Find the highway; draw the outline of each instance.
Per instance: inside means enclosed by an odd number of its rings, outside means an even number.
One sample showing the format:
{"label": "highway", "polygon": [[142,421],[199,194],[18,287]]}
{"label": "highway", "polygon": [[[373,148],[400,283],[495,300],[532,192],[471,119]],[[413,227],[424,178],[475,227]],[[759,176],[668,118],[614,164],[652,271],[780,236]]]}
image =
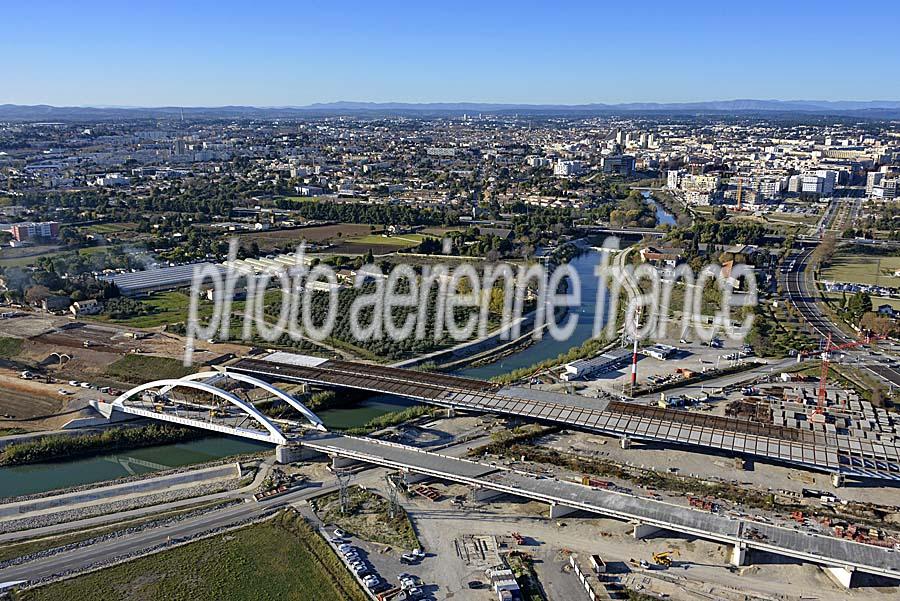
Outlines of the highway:
{"label": "highway", "polygon": [[99,542],[18,565],[0,569],[0,582],[22,581],[36,581],[73,571],[83,571],[98,563],[113,561],[118,558],[136,555],[180,538],[196,536],[210,531],[260,517],[267,511],[313,496],[336,490],[334,486],[322,487],[307,487],[275,498],[257,502],[248,502],[208,512],[163,526],[153,527],[131,534]]}
{"label": "highway", "polygon": [[782,286],[788,300],[793,304],[804,319],[823,340],[831,336],[832,342],[837,345],[846,343],[854,340],[833,323],[821,312],[816,303],[816,293],[810,293],[809,273],[807,269],[813,250],[809,249],[791,254],[784,262],[790,261],[788,266],[781,274]]}
{"label": "highway", "polygon": [[[785,261],[790,261],[788,269],[780,274],[782,287],[788,300],[795,306],[802,317],[822,339],[827,339],[830,335],[833,344],[838,345],[851,342],[856,340],[844,332],[826,316],[822,312],[817,304],[817,293],[814,285],[811,281],[811,275],[807,269],[812,250],[803,250],[793,254]],[[880,364],[868,364],[859,366],[892,387],[900,387],[900,372],[895,368]]]}

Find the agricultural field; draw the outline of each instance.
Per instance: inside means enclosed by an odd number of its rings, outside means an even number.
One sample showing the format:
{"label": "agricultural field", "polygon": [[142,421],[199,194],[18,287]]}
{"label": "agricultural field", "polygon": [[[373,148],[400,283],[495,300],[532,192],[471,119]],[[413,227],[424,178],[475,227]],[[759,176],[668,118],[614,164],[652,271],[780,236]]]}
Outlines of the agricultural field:
{"label": "agricultural field", "polygon": [[256,232],[249,234],[239,236],[244,246],[256,242],[262,252],[268,252],[277,249],[281,249],[286,245],[297,246],[304,240],[311,243],[322,243],[328,241],[336,242],[342,239],[370,235],[373,226],[365,224],[343,224],[343,223],[281,230]]}
{"label": "agricultural field", "polygon": [[137,228],[137,223],[124,222],[122,223],[105,223],[86,226],[80,229],[86,233],[90,233],[104,235],[119,233],[125,231],[133,230]]}
{"label": "agricultural field", "polygon": [[64,252],[61,246],[57,245],[37,245],[33,246],[14,248],[3,248],[0,252],[0,267],[22,267],[34,264],[38,258],[46,256],[55,256]]}
{"label": "agricultural field", "polygon": [[900,256],[890,256],[843,253],[838,253],[832,260],[830,265],[822,271],[821,278],[826,280],[893,287],[900,287],[900,278],[893,275],[900,270]]}
{"label": "agricultural field", "polygon": [[426,238],[431,237],[426,235],[416,233],[414,234],[400,234],[392,236],[384,236],[380,234],[370,234],[347,239],[336,247],[332,251],[339,254],[364,254],[370,251],[375,255],[389,254],[397,251],[416,247]]}
{"label": "agricultural field", "polygon": [[294,512],[288,511],[268,521],[178,547],[102,570],[14,595],[16,601],[120,601],[150,601],[184,599],[195,601],[243,601],[248,599],[290,601],[363,601],[367,598],[327,544]]}
{"label": "agricultural field", "polygon": [[64,250],[59,246],[40,246],[3,249],[0,253],[0,267],[6,268],[11,267],[25,267],[34,265],[37,260],[42,257],[55,257],[70,253],[77,253],[83,256],[89,256],[106,252],[114,247],[110,245],[85,247],[77,250]]}

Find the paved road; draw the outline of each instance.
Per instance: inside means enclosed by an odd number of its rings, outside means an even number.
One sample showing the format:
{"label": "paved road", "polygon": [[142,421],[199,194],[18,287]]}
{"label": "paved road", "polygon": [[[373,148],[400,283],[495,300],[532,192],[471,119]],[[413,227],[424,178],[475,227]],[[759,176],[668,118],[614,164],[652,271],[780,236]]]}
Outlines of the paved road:
{"label": "paved road", "polygon": [[98,543],[0,570],[0,582],[28,580],[34,581],[71,571],[82,571],[94,564],[132,555],[163,545],[168,541],[196,535],[262,516],[265,512],[309,497],[336,490],[334,486],[311,486],[276,498],[258,502],[249,502],[213,511],[179,521],[167,526],[149,528],[143,531]]}
{"label": "paved road", "polygon": [[815,293],[810,292],[812,285],[809,279],[811,277],[807,270],[813,250],[809,249],[793,253],[785,260],[789,264],[780,275],[784,292],[787,298],[796,308],[801,315],[821,338],[825,339],[831,336],[833,344],[843,344],[854,340],[823,314],[817,305]]}
{"label": "paved road", "polygon": [[253,482],[242,488],[215,493],[199,497],[188,498],[110,514],[104,514],[89,518],[20,531],[11,532],[0,534],[0,544],[25,539],[34,539],[76,530],[82,530],[118,522],[142,518],[202,504],[238,498],[251,495],[255,492],[262,483],[274,461],[274,457],[264,461],[258,470]]}
{"label": "paved road", "polygon": [[[780,273],[783,289],[787,297],[797,309],[803,318],[823,340],[830,336],[833,344],[838,345],[851,342],[856,339],[847,334],[823,314],[817,303],[817,293],[807,270],[812,250],[806,250],[795,253],[787,259],[788,263],[787,271]],[[900,387],[900,372],[895,368],[884,365],[873,364],[863,366],[863,368],[885,383],[892,387]],[[869,355],[863,351],[864,356]]]}

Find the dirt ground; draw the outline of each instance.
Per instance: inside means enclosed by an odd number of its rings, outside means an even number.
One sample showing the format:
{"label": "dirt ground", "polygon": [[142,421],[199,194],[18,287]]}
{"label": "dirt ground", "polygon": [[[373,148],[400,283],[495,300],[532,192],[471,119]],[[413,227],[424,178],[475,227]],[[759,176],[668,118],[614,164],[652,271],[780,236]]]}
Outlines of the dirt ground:
{"label": "dirt ground", "polygon": [[7,368],[0,368],[0,388],[3,392],[0,398],[0,418],[18,419],[27,418],[58,413],[64,405],[64,398],[50,385],[21,379],[19,373],[13,369]]}
{"label": "dirt ground", "polygon": [[[70,318],[33,314],[0,321],[0,336],[23,338],[23,346],[18,356],[0,364],[0,428],[21,428],[27,430],[53,429],[80,415],[70,414],[50,419],[21,422],[9,420],[47,415],[84,408],[90,399],[104,397],[97,390],[70,386],[68,380],[86,381],[97,387],[108,386],[127,390],[127,385],[105,376],[106,367],[130,353],[152,354],[177,359],[183,356],[185,343],[182,337],[160,331],[143,331],[119,326],[74,320]],[[239,345],[200,342],[194,356],[195,363],[199,365],[246,353],[246,347]],[[23,370],[33,371],[40,379],[24,380],[20,376]],[[75,394],[61,395],[60,388]],[[15,417],[3,419],[6,415]]]}

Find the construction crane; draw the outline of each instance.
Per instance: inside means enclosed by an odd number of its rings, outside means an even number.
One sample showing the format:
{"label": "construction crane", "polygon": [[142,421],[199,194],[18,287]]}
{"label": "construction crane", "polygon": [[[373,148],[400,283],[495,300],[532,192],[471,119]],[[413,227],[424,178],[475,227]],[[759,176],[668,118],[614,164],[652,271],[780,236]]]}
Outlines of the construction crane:
{"label": "construction crane", "polygon": [[672,563],[671,555],[680,556],[679,550],[675,549],[670,549],[665,551],[653,554],[653,560],[655,564],[663,566],[667,568],[671,566],[673,562]]}
{"label": "construction crane", "polygon": [[867,333],[865,338],[861,340],[857,340],[838,345],[833,345],[831,334],[828,335],[821,350],[802,353],[797,357],[810,356],[819,354],[821,358],[821,370],[817,396],[817,406],[814,413],[821,414],[825,412],[827,395],[826,387],[830,366],[831,352],[853,348],[870,343],[872,339],[880,339],[884,337]]}

